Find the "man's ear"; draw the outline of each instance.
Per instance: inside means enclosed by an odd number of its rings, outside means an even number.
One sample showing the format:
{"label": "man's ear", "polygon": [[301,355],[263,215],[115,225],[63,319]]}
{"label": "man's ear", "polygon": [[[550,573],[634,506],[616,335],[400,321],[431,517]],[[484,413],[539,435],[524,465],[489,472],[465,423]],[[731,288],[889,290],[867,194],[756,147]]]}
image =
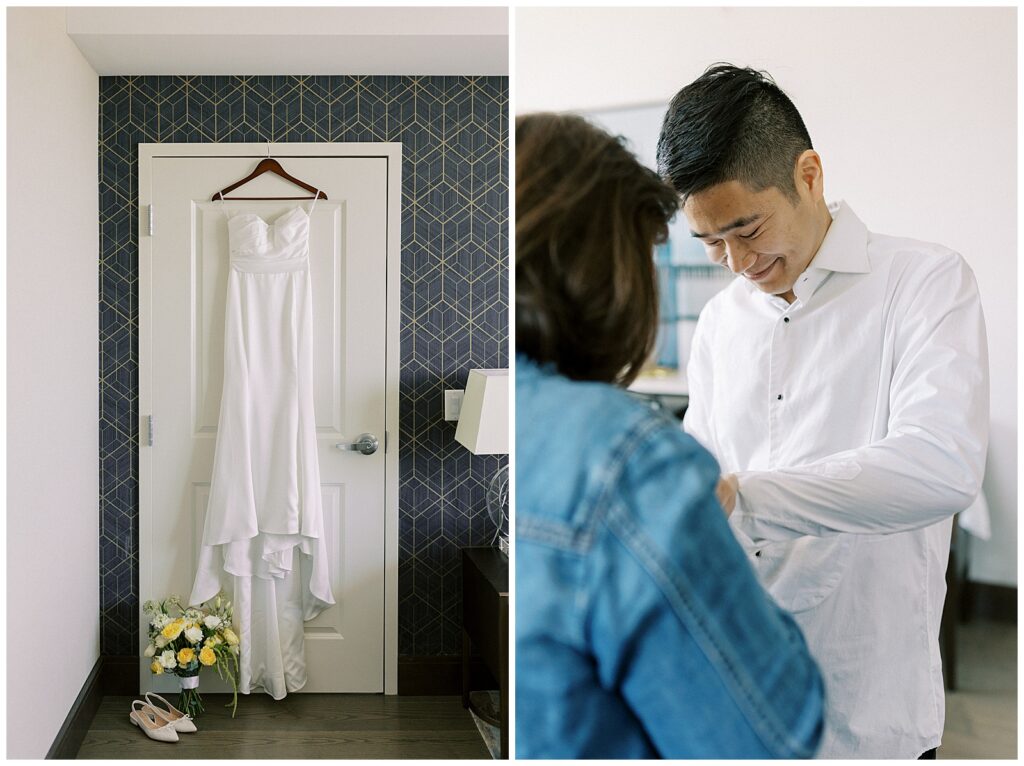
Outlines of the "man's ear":
{"label": "man's ear", "polygon": [[823,170],[820,155],[811,148],[801,153],[796,161],[794,171],[794,181],[802,196],[806,193],[816,199],[824,197],[823,184]]}

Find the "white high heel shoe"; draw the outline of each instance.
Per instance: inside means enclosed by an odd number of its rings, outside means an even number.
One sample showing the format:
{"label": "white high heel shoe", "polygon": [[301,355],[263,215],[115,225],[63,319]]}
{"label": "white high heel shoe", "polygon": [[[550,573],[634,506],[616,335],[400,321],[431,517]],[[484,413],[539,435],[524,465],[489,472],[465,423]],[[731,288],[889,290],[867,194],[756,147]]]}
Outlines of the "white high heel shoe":
{"label": "white high heel shoe", "polygon": [[193,733],[198,730],[190,716],[177,709],[161,696],[151,692],[147,692],[145,696],[148,703],[157,710],[162,717],[170,721],[177,732],[186,733]]}
{"label": "white high heel shoe", "polygon": [[156,741],[171,742],[178,742],[178,736],[173,723],[167,719],[159,712],[150,705],[140,700],[133,700],[132,705],[132,710],[129,715],[131,722],[138,727],[150,738]]}

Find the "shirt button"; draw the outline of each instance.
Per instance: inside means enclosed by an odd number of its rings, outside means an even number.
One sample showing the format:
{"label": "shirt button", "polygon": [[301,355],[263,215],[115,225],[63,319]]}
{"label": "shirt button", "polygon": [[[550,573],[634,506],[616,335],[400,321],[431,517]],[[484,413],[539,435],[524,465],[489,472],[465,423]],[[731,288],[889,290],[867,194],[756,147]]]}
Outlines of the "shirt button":
{"label": "shirt button", "polygon": [[761,551],[759,550],[755,552],[755,557],[760,557],[761,555]]}
{"label": "shirt button", "polygon": [[786,323],[788,323],[790,322],[790,318],[787,316],[788,317],[784,317],[783,321]]}
{"label": "shirt button", "polygon": [[783,395],[782,394],[778,394],[780,395],[777,395],[777,400],[781,400],[783,399]]}

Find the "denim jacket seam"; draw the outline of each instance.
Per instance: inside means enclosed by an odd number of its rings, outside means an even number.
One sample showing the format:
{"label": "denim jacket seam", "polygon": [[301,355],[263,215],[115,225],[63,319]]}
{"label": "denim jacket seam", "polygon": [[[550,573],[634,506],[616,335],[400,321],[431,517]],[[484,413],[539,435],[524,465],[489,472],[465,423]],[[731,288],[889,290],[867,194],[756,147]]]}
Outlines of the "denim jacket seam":
{"label": "denim jacket seam", "polygon": [[[648,416],[637,419],[635,424],[624,432],[612,450],[613,457],[603,467],[591,491],[584,493],[581,504],[589,504],[592,510],[588,515],[586,525],[575,526],[529,516],[517,517],[516,526],[517,538],[544,545],[582,556],[578,563],[586,570],[597,531],[602,525],[607,528],[605,520],[616,483],[625,465],[639,446],[651,433],[664,424],[660,416]],[[594,599],[593,589],[583,587],[578,593],[572,609],[580,615],[586,615]],[[584,618],[577,621],[577,641],[585,643]]]}
{"label": "denim jacket seam", "polygon": [[567,551],[582,553],[590,548],[593,538],[593,525],[582,528],[578,528],[565,524],[524,515],[516,520],[516,534],[517,538],[546,545]]}
{"label": "denim jacket seam", "polygon": [[613,455],[600,470],[592,488],[584,492],[580,505],[589,505],[592,509],[584,524],[577,526],[523,514],[516,517],[516,536],[571,551],[585,552],[592,546],[596,529],[602,522],[605,508],[616,482],[624,467],[637,448],[649,434],[664,424],[659,416],[648,416],[639,419],[633,426],[625,431],[611,450]]}
{"label": "denim jacket seam", "polygon": [[697,609],[687,596],[681,572],[662,561],[657,549],[639,527],[630,509],[621,502],[608,505],[606,515],[609,531],[622,542],[625,548],[633,554],[641,568],[653,579],[676,613],[685,623],[696,628],[694,638],[714,665],[720,665],[725,671],[724,676],[737,694],[748,703],[748,708],[754,715],[753,724],[760,737],[791,752],[794,757],[809,757],[814,753],[789,735],[787,729],[772,713],[771,706],[759,703],[754,681],[745,671],[741,662],[736,660],[740,653],[726,637],[718,635],[707,615]]}
{"label": "denim jacket seam", "polygon": [[[585,565],[586,558],[593,541],[593,527],[583,530],[545,520],[525,518],[517,520],[516,527],[517,540],[544,546],[578,558],[572,565],[579,577],[581,567]],[[588,588],[579,586],[578,580],[573,588],[574,596],[572,603],[563,605],[577,615],[585,614],[592,599],[592,594]],[[570,629],[577,645],[583,646],[583,618],[577,618]]]}
{"label": "denim jacket seam", "polygon": [[613,456],[604,466],[592,492],[583,499],[585,503],[591,496],[595,511],[591,519],[592,525],[597,526],[603,519],[604,514],[596,511],[604,511],[611,502],[613,491],[625,466],[643,442],[657,429],[666,426],[661,415],[652,414],[641,418],[629,429],[624,432],[613,449]]}

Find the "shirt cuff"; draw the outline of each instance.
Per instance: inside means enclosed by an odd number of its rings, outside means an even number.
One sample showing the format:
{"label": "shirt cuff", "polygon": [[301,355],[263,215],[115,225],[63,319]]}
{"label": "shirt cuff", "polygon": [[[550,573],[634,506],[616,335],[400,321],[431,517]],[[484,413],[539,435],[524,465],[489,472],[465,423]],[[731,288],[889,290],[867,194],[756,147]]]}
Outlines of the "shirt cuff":
{"label": "shirt cuff", "polygon": [[[767,542],[771,542],[798,536],[764,519],[765,510],[757,500],[758,495],[757,488],[759,477],[770,472],[752,471],[733,472],[738,484],[735,509],[729,518],[736,536],[749,551],[762,546]],[[779,509],[773,508],[771,514],[777,518]]]}

